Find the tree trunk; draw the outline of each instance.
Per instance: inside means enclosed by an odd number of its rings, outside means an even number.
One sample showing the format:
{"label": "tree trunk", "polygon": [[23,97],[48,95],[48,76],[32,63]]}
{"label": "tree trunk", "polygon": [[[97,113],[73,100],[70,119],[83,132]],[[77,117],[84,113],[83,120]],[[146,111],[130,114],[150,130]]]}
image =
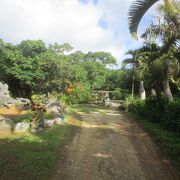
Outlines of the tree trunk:
{"label": "tree trunk", "polygon": [[180,14],[177,9],[177,8],[174,7],[173,2],[172,0],[164,0],[165,5],[169,11],[172,15],[172,20],[176,28],[178,34],[180,37]]}
{"label": "tree trunk", "polygon": [[132,100],[134,96],[134,84],[135,78],[133,74],[132,87]]}
{"label": "tree trunk", "polygon": [[173,100],[173,98],[169,84],[169,80],[168,79],[163,82],[164,92],[163,93],[165,98],[167,98],[168,102],[174,101]]}
{"label": "tree trunk", "polygon": [[139,95],[141,99],[141,100],[145,100],[146,99],[146,95],[144,87],[143,81],[140,81]]}
{"label": "tree trunk", "polygon": [[180,38],[180,14],[176,14],[172,19],[173,22],[176,27],[177,32]]}

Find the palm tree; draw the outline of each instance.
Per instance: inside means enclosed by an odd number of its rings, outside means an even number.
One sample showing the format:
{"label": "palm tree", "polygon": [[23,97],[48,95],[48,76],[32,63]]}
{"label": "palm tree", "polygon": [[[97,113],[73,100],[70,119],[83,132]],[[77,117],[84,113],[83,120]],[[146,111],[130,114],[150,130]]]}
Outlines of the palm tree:
{"label": "palm tree", "polygon": [[123,62],[124,64],[128,64],[132,65],[133,72],[132,83],[132,99],[134,95],[134,88],[135,74],[136,76],[140,81],[139,91],[139,95],[142,100],[145,100],[146,98],[146,94],[144,86],[144,80],[143,82],[144,76],[143,78],[144,74],[144,69],[145,65],[143,61],[144,61],[144,60],[142,55],[145,50],[145,46],[143,46],[143,47],[136,50],[129,50],[126,54],[133,56],[130,58],[124,59]]}
{"label": "palm tree", "polygon": [[[136,37],[137,35],[137,30],[140,22],[145,13],[149,10],[151,6],[152,6],[160,0],[135,0],[131,6],[129,12],[129,28],[132,35]],[[171,20],[174,24],[179,35],[180,37],[180,3],[176,2],[172,0],[164,0],[164,3],[167,13]]]}
{"label": "palm tree", "polygon": [[[150,41],[153,39],[157,39],[161,40],[162,44],[162,47],[156,52],[156,56],[154,62],[155,63],[151,66],[152,68],[151,70],[152,72],[154,67],[155,69],[156,72],[153,74],[160,74],[158,75],[163,81],[164,96],[170,103],[173,99],[173,98],[170,87],[169,82],[170,79],[174,79],[179,72],[179,61],[178,63],[179,56],[178,52],[179,52],[177,44],[178,34],[174,27],[173,23],[170,20],[168,16],[166,16],[166,13],[162,12],[163,18],[163,23],[158,23],[160,24],[156,25],[151,24],[150,26],[142,36],[144,38],[148,41]],[[165,9],[163,8],[165,7],[161,6],[160,10]],[[158,68],[154,66],[157,66],[158,64]]]}
{"label": "palm tree", "polygon": [[133,73],[132,81],[131,92],[132,100],[134,96],[134,91],[135,77],[135,73],[134,73],[136,66],[136,55],[137,51],[136,50],[132,51],[134,50],[129,50],[126,54],[126,55],[130,55],[133,57],[129,58],[123,60],[123,64],[131,64],[132,65]]}

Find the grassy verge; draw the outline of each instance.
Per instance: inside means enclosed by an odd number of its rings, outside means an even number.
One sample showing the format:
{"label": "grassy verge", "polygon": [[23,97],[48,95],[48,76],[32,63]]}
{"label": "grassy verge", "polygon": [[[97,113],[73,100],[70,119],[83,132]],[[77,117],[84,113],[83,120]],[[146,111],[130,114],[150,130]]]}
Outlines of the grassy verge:
{"label": "grassy verge", "polygon": [[44,132],[36,134],[32,134],[28,133],[19,135],[12,135],[1,137],[0,138],[0,179],[10,179],[17,180],[31,179],[35,180],[46,179],[58,160],[58,151],[60,146],[71,136],[72,132],[72,128],[70,125],[64,124],[48,130]]}
{"label": "grassy verge", "polygon": [[154,123],[151,122],[141,117],[136,114],[132,113],[129,113],[129,116],[136,120],[141,124],[143,128],[149,132],[151,132],[150,133],[155,141],[156,142],[159,144],[163,152],[167,154],[171,158],[178,169],[180,170],[180,135],[176,134],[178,133],[168,131],[158,124]]}

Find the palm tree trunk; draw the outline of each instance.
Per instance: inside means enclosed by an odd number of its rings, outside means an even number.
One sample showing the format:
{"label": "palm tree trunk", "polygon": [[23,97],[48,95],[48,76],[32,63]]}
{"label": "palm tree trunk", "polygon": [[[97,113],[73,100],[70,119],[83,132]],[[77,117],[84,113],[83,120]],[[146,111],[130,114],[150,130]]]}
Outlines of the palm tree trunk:
{"label": "palm tree trunk", "polygon": [[180,37],[180,14],[176,8],[174,6],[172,0],[164,0],[165,5],[169,11],[172,16],[172,20],[176,28],[177,32],[179,35]]}
{"label": "palm tree trunk", "polygon": [[163,83],[164,90],[164,94],[163,92],[165,98],[169,101],[168,102],[174,101],[173,100],[173,98],[169,84],[169,80],[167,78]]}
{"label": "palm tree trunk", "polygon": [[172,0],[164,0],[165,6],[172,11],[174,8],[174,6]]}
{"label": "palm tree trunk", "polygon": [[180,38],[180,14],[176,14],[172,19],[173,22],[176,27],[177,32]]}
{"label": "palm tree trunk", "polygon": [[143,81],[140,81],[139,95],[141,99],[141,100],[145,100],[146,98],[146,93],[144,87],[144,85]]}
{"label": "palm tree trunk", "polygon": [[132,100],[134,96],[134,84],[135,78],[133,73],[132,87]]}

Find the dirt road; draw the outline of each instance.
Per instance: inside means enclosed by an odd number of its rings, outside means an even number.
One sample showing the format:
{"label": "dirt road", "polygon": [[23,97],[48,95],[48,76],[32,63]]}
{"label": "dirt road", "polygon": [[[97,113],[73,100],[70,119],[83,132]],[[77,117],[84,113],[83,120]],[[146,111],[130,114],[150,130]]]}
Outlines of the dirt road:
{"label": "dirt road", "polygon": [[161,156],[157,147],[152,141],[148,134],[141,129],[135,122],[127,118],[125,114],[114,109],[100,109],[100,110],[89,112],[80,112],[74,118],[70,119],[68,123],[78,128],[71,142],[62,148],[60,154],[60,159],[54,173],[50,179],[57,180],[179,180],[180,178],[172,166],[170,161]]}

